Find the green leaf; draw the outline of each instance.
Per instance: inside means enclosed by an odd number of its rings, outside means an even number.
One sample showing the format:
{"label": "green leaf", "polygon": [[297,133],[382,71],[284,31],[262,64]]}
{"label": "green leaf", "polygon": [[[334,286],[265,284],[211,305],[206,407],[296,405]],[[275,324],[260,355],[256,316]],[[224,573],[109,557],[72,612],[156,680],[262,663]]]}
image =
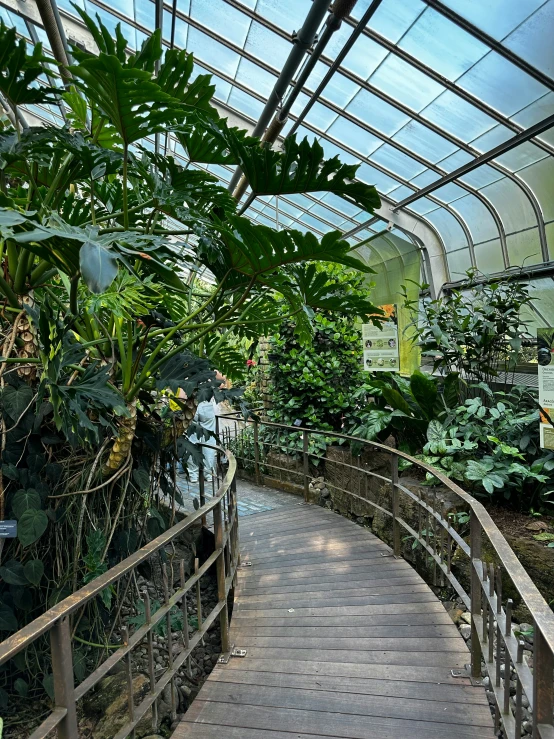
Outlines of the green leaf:
{"label": "green leaf", "polygon": [[535,540],[543,542],[554,542],[554,533],[544,532],[540,532],[542,533],[535,534],[533,537]]}
{"label": "green leaf", "polygon": [[148,491],[150,484],[150,475],[147,469],[142,468],[138,468],[133,471],[133,479],[139,489],[144,492]]}
{"label": "green leaf", "polygon": [[36,586],[40,583],[44,573],[44,566],[42,561],[38,559],[34,559],[27,562],[24,566],[24,572],[26,577],[29,582]]}
{"label": "green leaf", "polygon": [[398,410],[408,416],[412,416],[411,408],[400,392],[393,388],[385,385],[382,389],[382,394],[386,401],[393,409]]}
{"label": "green leaf", "polygon": [[82,58],[79,65],[74,65],[69,68],[75,79],[75,83],[108,119],[121,138],[124,146],[128,146],[138,140],[157,133],[165,132],[169,125],[184,117],[185,107],[161,89],[152,78],[152,74],[144,69],[133,68],[122,63],[117,57],[100,52],[99,56],[90,55],[86,58]]}
{"label": "green leaf", "polygon": [[410,387],[412,394],[422,410],[425,417],[431,419],[435,414],[435,406],[438,395],[437,384],[435,380],[421,372],[417,370],[411,375],[410,382]]}
{"label": "green leaf", "polygon": [[361,182],[353,182],[359,165],[342,164],[337,156],[325,161],[323,147],[315,140],[310,144],[307,138],[298,143],[295,136],[285,138],[283,152],[272,149],[266,144],[243,144],[230,129],[226,134],[230,149],[235,154],[253,192],[258,196],[313,192],[330,192],[354,202],[369,213],[380,206],[380,199],[375,187]]}
{"label": "green leaf", "polygon": [[8,384],[4,389],[1,396],[3,408],[14,422],[18,420],[28,406],[32,403],[34,395],[33,391],[29,386],[25,385],[15,388]]}
{"label": "green leaf", "polygon": [[27,585],[28,583],[24,571],[24,567],[21,562],[11,559],[4,566],[0,567],[0,576],[7,584],[14,585]]}
{"label": "green leaf", "polygon": [[4,603],[0,602],[0,631],[6,631],[13,632],[18,630],[19,626],[17,619],[12,609]]}
{"label": "green leaf", "polygon": [[21,489],[16,492],[12,501],[12,509],[17,519],[20,520],[25,511],[32,509],[41,509],[41,499],[40,495],[35,489],[30,488],[28,489]]}
{"label": "green leaf", "polygon": [[23,547],[29,546],[39,539],[46,530],[48,525],[48,517],[44,511],[35,509],[29,509],[23,513],[18,522],[18,537]]}
{"label": "green leaf", "polygon": [[52,94],[57,92],[54,88],[37,84],[38,78],[44,75],[47,68],[45,64],[50,60],[42,54],[42,43],[37,43],[34,47],[31,55],[27,55],[27,45],[25,40],[17,37],[16,28],[8,28],[0,18],[0,91],[7,100],[14,106],[29,104],[42,104],[56,101]]}
{"label": "green leaf", "polygon": [[14,683],[14,690],[22,697],[27,697],[29,688],[29,686],[27,682],[21,678],[17,678]]}
{"label": "green leaf", "polygon": [[48,696],[53,701],[55,697],[54,688],[54,678],[52,674],[48,674],[43,677],[42,685]]}
{"label": "green leaf", "polygon": [[98,294],[105,292],[113,282],[118,272],[118,265],[116,257],[113,253],[96,242],[85,242],[81,248],[79,255],[81,273],[87,286],[93,293]]}
{"label": "green leaf", "polygon": [[247,276],[255,276],[271,272],[280,266],[312,260],[331,262],[348,266],[366,273],[372,270],[350,254],[351,248],[350,244],[342,239],[342,234],[338,231],[331,231],[324,235],[320,241],[310,232],[302,233],[296,230],[286,229],[277,232],[270,228],[262,225],[257,225],[245,218],[230,216],[226,223],[227,227],[222,232],[222,238],[228,248],[227,258],[229,267]]}

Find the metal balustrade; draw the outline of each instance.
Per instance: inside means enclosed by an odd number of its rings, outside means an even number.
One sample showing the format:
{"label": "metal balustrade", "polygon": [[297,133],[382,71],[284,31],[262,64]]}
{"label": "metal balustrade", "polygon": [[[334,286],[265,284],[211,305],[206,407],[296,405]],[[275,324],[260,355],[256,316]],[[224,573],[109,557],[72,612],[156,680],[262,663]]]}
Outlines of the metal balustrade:
{"label": "metal balustrade", "polygon": [[[49,635],[54,691],[54,708],[31,734],[30,739],[43,739],[56,730],[59,739],[78,739],[77,703],[119,663],[123,663],[127,676],[128,721],[113,737],[119,739],[134,735],[134,729],[150,709],[156,725],[156,704],[166,686],[171,685],[171,710],[174,718],[176,714],[174,679],[179,669],[186,664],[190,673],[190,655],[219,617],[223,653],[230,653],[228,601],[229,594],[234,586],[239,558],[236,495],[236,462],[233,455],[218,447],[217,488],[212,496],[205,497],[201,486],[199,509],[136,552],[62,601],[0,644],[0,666],[45,636]],[[201,566],[196,565],[194,575],[186,577],[185,562],[170,559],[162,564],[163,602],[154,614],[148,592],[141,593],[145,624],[133,628],[122,620],[121,607],[132,584],[138,567],[147,563],[194,526],[204,521],[209,514],[213,515],[215,549]],[[74,686],[73,648],[75,633],[85,607],[106,589],[118,587],[115,618],[120,623],[121,645],[108,646],[113,653],[78,685]],[[131,657],[134,649],[145,644],[148,653],[149,693],[135,706]],[[153,631],[164,620],[168,638],[168,664],[161,675],[156,675],[153,654]],[[209,613],[201,614],[200,580],[214,565],[217,573],[217,603]],[[181,610],[183,618],[183,649],[173,655],[171,636],[171,617],[176,607]],[[198,600],[198,629],[189,636],[188,596],[191,591]],[[180,584],[175,589],[174,579]]]}
{"label": "metal balustrade", "polygon": [[[327,462],[343,470],[346,484],[332,484],[333,489],[347,496],[350,501],[370,506],[392,520],[392,549],[396,557],[403,556],[402,531],[410,541],[417,541],[432,564],[432,585],[449,583],[471,612],[471,664],[467,666],[473,681],[481,681],[483,658],[496,702],[495,720],[497,729],[501,720],[505,739],[517,739],[521,737],[525,695],[533,724],[533,739],[554,739],[554,614],[536,587],[483,505],[436,469],[400,451],[376,442],[362,440],[347,435],[244,418],[237,412],[218,417],[219,436],[234,452],[240,469],[259,483],[286,489],[296,488],[308,502],[310,481]],[[410,462],[415,468],[433,474],[455,497],[458,509],[469,513],[469,531],[467,537],[461,534],[431,488],[427,499],[405,486],[399,474],[399,460]],[[524,652],[524,644],[512,622],[512,598],[503,599],[502,580],[508,580],[531,615],[534,628],[532,667]],[[369,451],[388,455],[390,477],[363,467],[362,454]],[[371,500],[367,494],[369,478],[375,478],[390,487],[389,507]],[[319,452],[317,442],[322,439],[351,449],[348,463]],[[456,575],[459,569],[453,561],[455,554],[469,566],[469,591]],[[417,526],[412,525],[400,515],[406,501],[417,506]],[[512,710],[512,684],[516,682],[513,711]],[[289,456],[284,465],[279,463],[284,453]],[[485,545],[488,559],[496,560],[496,564],[484,560]]]}

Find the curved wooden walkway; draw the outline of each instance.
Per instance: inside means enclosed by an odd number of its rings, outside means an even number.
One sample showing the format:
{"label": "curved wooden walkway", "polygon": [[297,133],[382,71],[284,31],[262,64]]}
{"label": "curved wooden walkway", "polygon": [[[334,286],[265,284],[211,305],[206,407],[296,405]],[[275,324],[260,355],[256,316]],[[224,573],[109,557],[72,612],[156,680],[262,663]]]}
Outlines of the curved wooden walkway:
{"label": "curved wooden walkway", "polygon": [[268,512],[242,517],[240,530],[242,558],[253,566],[241,568],[230,633],[235,646],[248,650],[246,658],[233,657],[227,665],[217,665],[174,734],[174,739],[319,739],[335,737],[346,739],[427,739],[447,737],[458,739],[491,738],[495,736],[485,690],[471,686],[469,679],[452,677],[451,670],[464,669],[470,658],[464,641],[438,599],[415,571],[403,560],[394,559],[390,548],[366,530],[323,508],[301,505],[295,497],[292,502]]}

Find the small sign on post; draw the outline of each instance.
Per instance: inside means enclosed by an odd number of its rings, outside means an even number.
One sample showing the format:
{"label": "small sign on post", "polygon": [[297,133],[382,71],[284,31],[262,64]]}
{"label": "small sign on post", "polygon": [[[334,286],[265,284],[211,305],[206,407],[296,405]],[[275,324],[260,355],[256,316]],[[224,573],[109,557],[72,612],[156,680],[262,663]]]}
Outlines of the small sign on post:
{"label": "small sign on post", "polygon": [[540,415],[540,444],[541,448],[554,450],[554,428],[553,424],[554,408],[554,328],[537,328],[538,366],[539,403],[543,411]]}
{"label": "small sign on post", "polygon": [[17,538],[17,520],[5,520],[0,522],[0,538]]}

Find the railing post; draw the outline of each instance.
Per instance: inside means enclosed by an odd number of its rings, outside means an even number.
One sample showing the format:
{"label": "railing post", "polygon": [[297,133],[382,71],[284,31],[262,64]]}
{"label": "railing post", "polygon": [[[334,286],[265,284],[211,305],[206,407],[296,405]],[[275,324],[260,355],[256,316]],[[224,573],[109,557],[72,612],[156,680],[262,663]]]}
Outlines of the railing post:
{"label": "railing post", "polygon": [[[221,640],[223,654],[230,652],[228,608],[226,589],[225,556],[223,538],[223,520],[222,516],[221,499],[216,505],[213,511],[214,527],[215,547],[219,552],[216,563],[218,598],[219,602],[224,604],[220,614]],[[232,532],[230,533],[228,545],[231,545]]]}
{"label": "railing post", "polygon": [[535,622],[533,638],[533,738],[538,739],[541,735],[538,728],[541,723],[551,727],[554,708],[554,685],[552,677],[554,669],[554,656],[547,641]]}
{"label": "railing post", "polygon": [[259,426],[258,422],[255,418],[253,422],[254,426],[254,453],[255,475],[257,485],[261,484],[260,462],[259,445]]}
{"label": "railing post", "polygon": [[308,456],[309,442],[308,432],[305,428],[302,433],[303,433],[303,465],[304,487],[304,498],[305,502],[308,502],[309,492],[309,454]]}
{"label": "railing post", "polygon": [[401,557],[401,548],[400,525],[398,520],[400,511],[399,508],[398,471],[398,459],[397,455],[393,453],[391,459],[391,473],[392,495],[393,534],[393,548],[394,556],[398,558]]}
{"label": "railing post", "polygon": [[476,514],[471,509],[470,518],[470,555],[471,577],[471,612],[472,616],[471,623],[471,676],[476,680],[481,680],[481,664],[482,654],[475,617],[481,616],[482,604],[481,581],[477,568],[481,563],[482,550],[481,533],[481,525]]}
{"label": "railing post", "polygon": [[65,708],[67,712],[65,716],[58,726],[58,739],[78,739],[78,731],[74,690],[73,666],[70,625],[68,617],[57,621],[50,631],[50,635],[55,704],[57,708]]}

